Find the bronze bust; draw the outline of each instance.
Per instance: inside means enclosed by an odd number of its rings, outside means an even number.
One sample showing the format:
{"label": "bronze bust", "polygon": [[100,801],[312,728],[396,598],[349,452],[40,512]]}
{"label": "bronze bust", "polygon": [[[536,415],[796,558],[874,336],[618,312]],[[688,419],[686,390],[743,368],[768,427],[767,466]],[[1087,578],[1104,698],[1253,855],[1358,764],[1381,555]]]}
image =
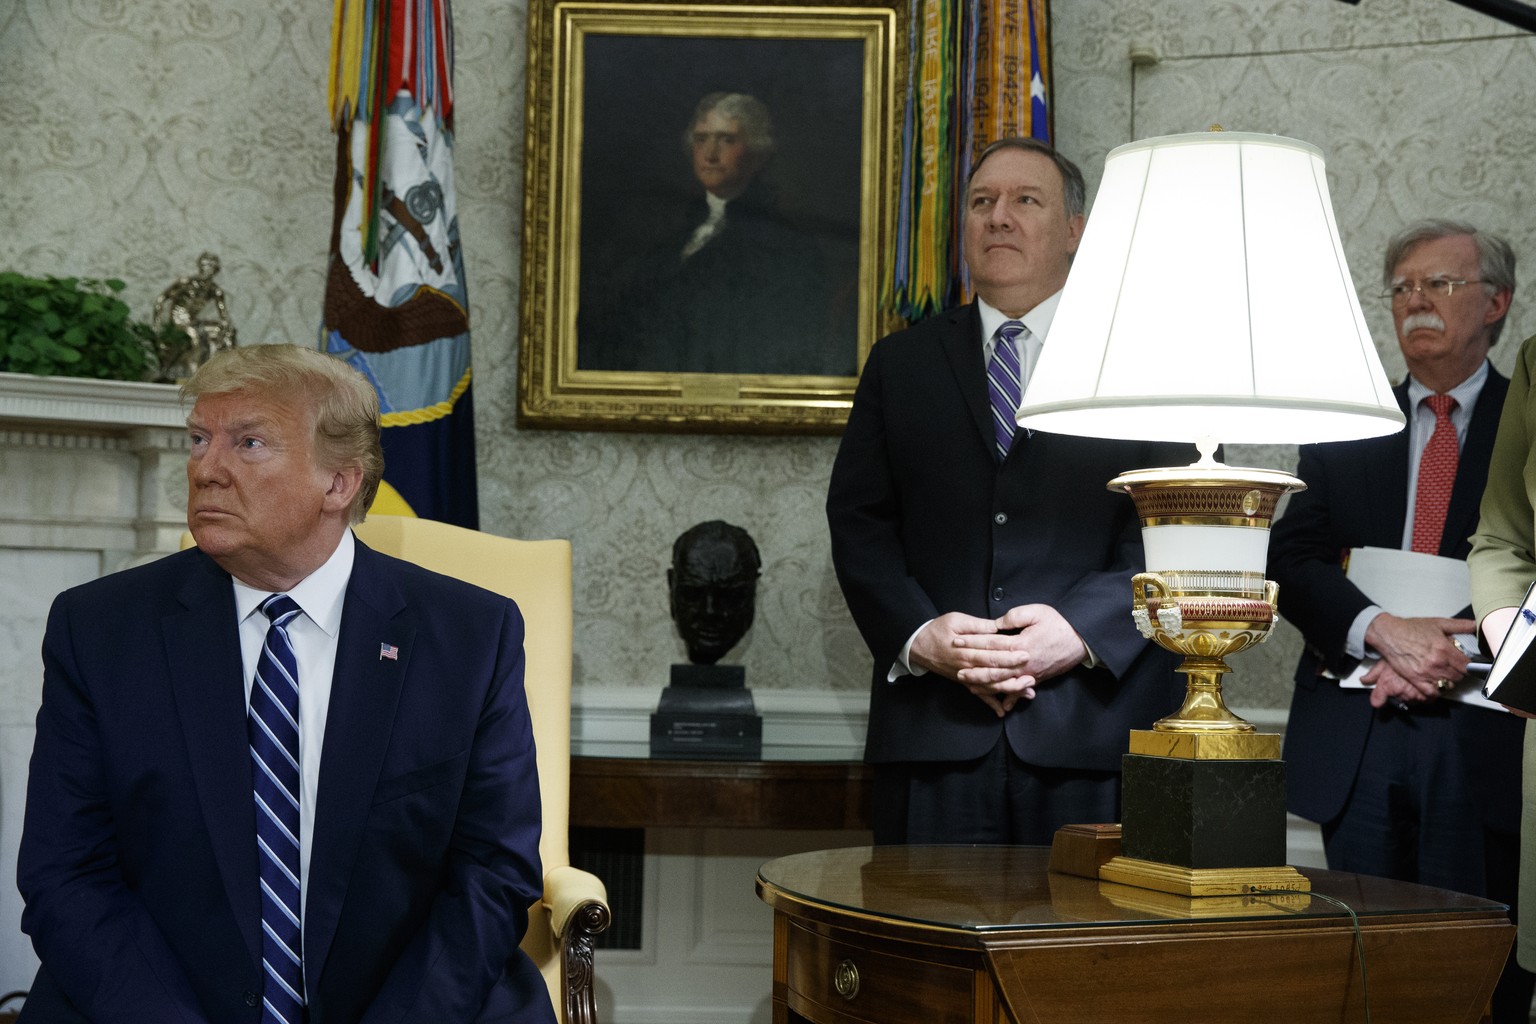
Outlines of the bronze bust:
{"label": "bronze bust", "polygon": [[719,520],[700,523],[681,534],[674,543],[672,568],[667,573],[671,613],[692,664],[713,666],[741,640],[754,621],[756,588],[761,566],[759,551],[747,531]]}

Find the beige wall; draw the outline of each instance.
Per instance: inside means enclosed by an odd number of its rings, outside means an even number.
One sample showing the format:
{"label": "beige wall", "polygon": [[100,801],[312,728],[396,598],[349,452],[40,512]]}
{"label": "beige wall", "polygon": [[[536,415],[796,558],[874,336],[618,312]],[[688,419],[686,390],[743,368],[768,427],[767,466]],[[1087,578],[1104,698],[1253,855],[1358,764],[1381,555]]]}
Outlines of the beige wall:
{"label": "beige wall", "polygon": [[[318,323],[334,155],[324,108],[330,5],[284,0],[255,4],[208,0],[193,4],[12,0],[0,13],[0,268],[123,277],[139,313],[206,248],[218,252],[241,341],[312,340]],[[577,683],[660,688],[669,663],[684,657],[666,616],[663,578],[673,537],[694,522],[718,516],[748,528],[765,556],[757,624],[738,653],[753,688],[863,687],[868,659],[847,618],[831,572],[821,506],[835,440],[518,431],[515,408],[525,6],[508,0],[460,0],[455,10],[459,52],[457,175],[473,317],[483,526],[498,533],[571,537],[576,550]],[[1340,225],[1362,291],[1374,292],[1381,243],[1403,221],[1427,214],[1460,215],[1504,231],[1536,267],[1536,221],[1528,176],[1536,164],[1536,120],[1516,100],[1536,93],[1536,40],[1442,0],[1365,0],[1358,7],[1328,0],[1054,0],[1057,142],[1096,180],[1106,151],[1135,137],[1223,126],[1295,135],[1327,153]],[[1243,657],[1232,691],[1239,706],[1284,706],[1296,640],[1286,633],[1267,648]],[[1366,303],[1390,373],[1401,371],[1384,308]],[[1237,451],[1235,460],[1290,466],[1293,451]],[[1509,336],[1536,332],[1523,287]],[[1305,296],[1297,296],[1296,330],[1307,330]],[[1133,68],[1132,47],[1161,59]],[[1514,347],[1506,342],[1495,361],[1507,367]]]}

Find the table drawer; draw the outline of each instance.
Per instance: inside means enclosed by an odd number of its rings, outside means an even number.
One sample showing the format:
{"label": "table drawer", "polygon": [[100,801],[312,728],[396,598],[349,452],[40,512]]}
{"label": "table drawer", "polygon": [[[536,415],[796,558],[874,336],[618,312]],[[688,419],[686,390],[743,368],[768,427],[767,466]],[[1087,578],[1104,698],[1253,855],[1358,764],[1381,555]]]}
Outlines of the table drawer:
{"label": "table drawer", "polygon": [[826,1008],[845,1018],[879,1024],[972,1024],[975,1019],[977,974],[973,969],[869,950],[790,926],[787,959],[787,982],[790,993]]}

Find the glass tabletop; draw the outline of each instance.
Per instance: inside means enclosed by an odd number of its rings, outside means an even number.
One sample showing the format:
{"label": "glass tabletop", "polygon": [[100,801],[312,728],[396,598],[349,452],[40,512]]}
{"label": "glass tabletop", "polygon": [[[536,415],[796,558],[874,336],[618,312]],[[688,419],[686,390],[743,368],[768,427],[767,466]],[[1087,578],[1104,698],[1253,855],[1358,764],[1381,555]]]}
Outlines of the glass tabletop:
{"label": "glass tabletop", "polygon": [[836,849],[787,856],[766,863],[758,870],[765,900],[771,904],[782,897],[927,926],[982,932],[1038,927],[1098,926],[1190,920],[1240,920],[1283,915],[1314,917],[1347,916],[1346,906],[1360,916],[1453,913],[1486,914],[1504,910],[1502,904],[1449,891],[1373,877],[1308,868],[1299,869],[1312,885],[1312,892],[1190,898],[1048,871],[1049,848],[986,846],[897,846]]}

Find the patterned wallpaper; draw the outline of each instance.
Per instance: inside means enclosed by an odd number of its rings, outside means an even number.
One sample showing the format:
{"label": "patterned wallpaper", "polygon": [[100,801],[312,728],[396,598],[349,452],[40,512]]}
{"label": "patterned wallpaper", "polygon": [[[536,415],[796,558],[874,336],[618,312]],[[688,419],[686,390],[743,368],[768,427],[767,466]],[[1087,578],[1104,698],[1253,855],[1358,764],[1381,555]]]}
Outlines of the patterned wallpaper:
{"label": "patterned wallpaper", "polygon": [[[318,322],[335,155],[324,112],[330,5],[281,0],[252,4],[223,0],[10,0],[0,6],[0,195],[0,268],[124,277],[134,310],[145,316],[155,295],[208,248],[223,257],[222,283],[243,342],[312,339]],[[765,558],[757,623],[737,652],[753,688],[863,687],[868,659],[846,615],[831,571],[821,505],[836,440],[518,431],[515,422],[525,5],[517,0],[460,0],[455,11],[458,40],[457,177],[474,329],[483,527],[506,535],[571,537],[576,557],[577,679],[581,685],[660,687],[683,652],[667,618],[664,577],[674,536],[699,520],[722,517],[751,531]],[[1057,142],[1096,181],[1106,151],[1134,137],[1201,129],[1210,124],[1300,136],[1326,151],[1340,223],[1358,284],[1374,292],[1381,242],[1408,218],[1431,214],[1461,215],[1506,232],[1520,253],[1536,255],[1528,175],[1536,163],[1536,124],[1516,102],[1536,91],[1536,40],[1443,0],[1363,0],[1358,6],[1319,0],[1054,0]],[[1288,632],[1243,659],[1232,692],[1239,707],[1285,707],[1297,640]],[[1367,307],[1390,373],[1400,369],[1384,308]],[[1293,450],[1237,450],[1230,461],[1291,467]],[[1523,287],[1507,338],[1536,332]],[[1297,296],[1297,330],[1307,329],[1304,296]],[[1507,368],[1515,345],[1505,342],[1495,360]]]}

